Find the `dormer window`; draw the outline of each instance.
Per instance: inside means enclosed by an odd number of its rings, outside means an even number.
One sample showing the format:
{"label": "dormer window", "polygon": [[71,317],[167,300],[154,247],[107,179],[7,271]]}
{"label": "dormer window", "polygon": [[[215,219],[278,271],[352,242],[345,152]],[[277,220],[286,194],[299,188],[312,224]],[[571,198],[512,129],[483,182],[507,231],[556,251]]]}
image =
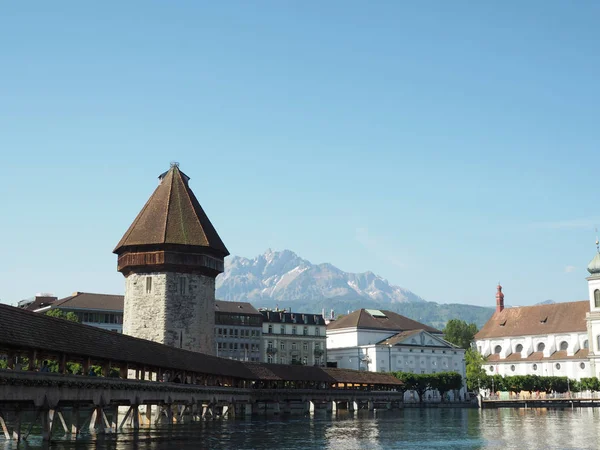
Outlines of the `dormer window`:
{"label": "dormer window", "polygon": [[545,324],[547,321],[547,317],[545,317],[539,321],[541,322],[539,323]]}
{"label": "dormer window", "polygon": [[498,324],[501,326],[505,326],[507,321],[506,319]]}

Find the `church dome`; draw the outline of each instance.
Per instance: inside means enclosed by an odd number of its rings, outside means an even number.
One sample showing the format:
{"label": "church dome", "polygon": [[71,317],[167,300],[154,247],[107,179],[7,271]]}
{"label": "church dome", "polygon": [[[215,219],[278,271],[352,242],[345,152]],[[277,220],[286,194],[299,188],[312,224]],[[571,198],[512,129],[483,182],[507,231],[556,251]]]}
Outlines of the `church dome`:
{"label": "church dome", "polygon": [[598,252],[589,264],[587,269],[589,273],[593,275],[597,275],[600,274],[600,252]]}

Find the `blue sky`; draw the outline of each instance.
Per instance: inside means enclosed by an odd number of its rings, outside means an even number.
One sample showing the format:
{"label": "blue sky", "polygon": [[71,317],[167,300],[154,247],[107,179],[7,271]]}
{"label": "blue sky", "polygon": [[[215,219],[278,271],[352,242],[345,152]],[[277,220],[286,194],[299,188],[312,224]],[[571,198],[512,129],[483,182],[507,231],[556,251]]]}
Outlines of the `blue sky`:
{"label": "blue sky", "polygon": [[432,301],[493,305],[496,282],[502,281],[508,304],[525,305],[549,299],[565,301],[586,299],[585,267],[594,254],[595,226],[599,226],[600,78],[600,5],[596,2],[397,2],[328,1],[216,2],[106,2],[5,2],[0,9],[0,197],[2,248],[0,263],[0,301],[9,303],[47,291],[63,297],[74,291],[122,293],[125,286],[111,251],[156,186],[156,177],[175,159],[191,178],[191,186],[232,254],[252,257],[269,249],[291,249],[314,263],[329,262],[347,271],[372,271]]}

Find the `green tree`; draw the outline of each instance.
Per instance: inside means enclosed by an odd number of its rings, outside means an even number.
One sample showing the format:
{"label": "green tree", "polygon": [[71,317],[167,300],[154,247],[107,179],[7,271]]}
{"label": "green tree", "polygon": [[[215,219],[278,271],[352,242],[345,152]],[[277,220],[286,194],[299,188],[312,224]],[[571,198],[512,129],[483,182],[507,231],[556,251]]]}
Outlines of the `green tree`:
{"label": "green tree", "polygon": [[476,333],[478,330],[475,323],[468,324],[464,321],[459,319],[452,319],[448,321],[444,330],[444,338],[449,342],[454,344],[463,349],[469,349]]}
{"label": "green tree", "polygon": [[491,381],[484,368],[486,360],[482,355],[473,348],[468,348],[465,353],[467,387],[469,391],[476,391],[480,388],[484,389],[490,387],[491,387]]}
{"label": "green tree", "polygon": [[71,312],[66,312],[66,313],[60,309],[56,308],[57,309],[51,309],[45,313],[48,316],[58,318],[74,322],[79,322],[79,319],[75,313]]}
{"label": "green tree", "polygon": [[439,372],[439,373],[428,375],[430,379],[430,388],[438,390],[442,403],[444,400],[445,394],[450,391],[459,390],[462,386],[462,379],[461,375],[455,372]]}
{"label": "green tree", "polygon": [[581,389],[590,391],[595,392],[600,390],[600,380],[596,377],[585,377],[581,379]]}

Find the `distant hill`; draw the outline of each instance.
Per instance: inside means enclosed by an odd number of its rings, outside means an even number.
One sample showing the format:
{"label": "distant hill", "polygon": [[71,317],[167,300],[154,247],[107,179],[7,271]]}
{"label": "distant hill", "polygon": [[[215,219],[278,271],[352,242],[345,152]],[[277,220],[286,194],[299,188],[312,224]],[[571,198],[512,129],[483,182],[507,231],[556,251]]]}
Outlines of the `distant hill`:
{"label": "distant hill", "polygon": [[441,304],[426,301],[421,297],[409,290],[402,287],[391,285],[384,279],[370,272],[356,274],[345,272],[328,263],[315,265],[289,250],[277,251],[268,250],[264,253],[252,259],[236,256],[228,257],[225,264],[225,272],[216,279],[217,298],[238,301],[249,301],[257,307],[274,307],[287,308],[297,312],[319,313],[324,310],[328,316],[332,309],[336,314],[343,314],[361,308],[384,309],[393,311],[437,328],[443,328],[448,320],[458,318],[481,327],[493,313],[494,308],[490,308],[460,304]]}

